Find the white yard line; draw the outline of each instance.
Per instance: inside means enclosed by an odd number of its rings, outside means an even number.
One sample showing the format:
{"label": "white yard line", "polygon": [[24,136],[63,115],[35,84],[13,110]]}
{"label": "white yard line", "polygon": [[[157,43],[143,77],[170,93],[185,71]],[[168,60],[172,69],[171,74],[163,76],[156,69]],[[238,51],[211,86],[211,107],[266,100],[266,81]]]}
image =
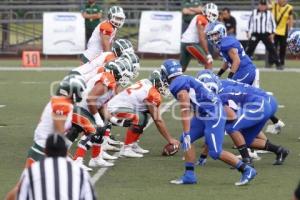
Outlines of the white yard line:
{"label": "white yard line", "polygon": [[[101,177],[106,173],[109,168],[101,168],[92,176],[91,181],[94,186],[98,180],[100,180]],[[161,109],[161,114],[162,114],[168,110],[172,104],[174,104],[176,100],[174,99],[170,101],[164,105]],[[148,123],[144,129],[145,131],[153,122],[153,121],[151,118]],[[113,156],[116,156],[120,153],[116,152],[118,153],[114,153]],[[116,160],[111,161],[114,163],[115,161]]]}
{"label": "white yard line", "polygon": [[2,108],[6,107],[6,105],[0,105],[0,108]]}
{"label": "white yard line", "polygon": [[[0,71],[69,71],[75,68],[75,67],[70,66],[64,67],[45,67],[33,68],[15,67],[10,67],[2,66],[4,67],[0,67]],[[276,73],[291,72],[300,73],[300,68],[286,68],[283,70],[278,70],[271,68],[259,68],[260,72],[278,72]],[[158,68],[155,67],[142,67],[141,66],[140,71],[152,71]],[[193,67],[187,69],[188,71],[192,71],[195,72],[200,70],[204,68],[202,67],[197,67],[199,68]],[[214,68],[214,70],[218,70],[220,68]]]}

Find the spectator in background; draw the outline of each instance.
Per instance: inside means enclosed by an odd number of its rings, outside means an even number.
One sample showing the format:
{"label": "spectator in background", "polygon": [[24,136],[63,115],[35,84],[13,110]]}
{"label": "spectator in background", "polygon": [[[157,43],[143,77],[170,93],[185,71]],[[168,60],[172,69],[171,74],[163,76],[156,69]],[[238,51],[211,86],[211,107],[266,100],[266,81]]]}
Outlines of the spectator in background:
{"label": "spectator in background", "polygon": [[86,42],[88,41],[97,25],[98,25],[102,16],[102,10],[97,4],[96,6],[95,0],[88,0],[87,4],[85,6],[82,10],[82,15],[85,19],[86,40]]}
{"label": "spectator in background", "polygon": [[8,200],[16,199],[20,200],[43,199],[79,199],[92,200],[96,199],[93,187],[91,183],[89,174],[66,157],[67,155],[67,148],[64,136],[57,134],[52,134],[47,138],[45,150],[46,158],[40,161],[35,163],[30,167],[25,169],[17,186],[10,192],[6,198]]}
{"label": "spectator in background", "polygon": [[293,19],[293,6],[287,3],[287,0],[277,0],[276,4],[274,2],[271,4],[272,12],[274,16],[277,27],[276,27],[274,40],[276,51],[277,51],[279,46],[279,55],[280,63],[283,67],[285,63],[286,50],[287,44],[287,38],[289,30],[293,27],[294,20]]}
{"label": "spectator in background", "polygon": [[226,28],[227,32],[228,35],[232,36],[236,36],[236,19],[231,15],[230,10],[229,8],[225,8],[223,9],[222,10],[222,16],[223,22]]}
{"label": "spectator in background", "polygon": [[[269,53],[269,64],[271,65],[275,63],[278,70],[279,69],[283,69],[281,65],[276,51],[273,43],[274,33],[276,26],[274,19],[272,15],[271,11],[268,10],[267,1],[268,0],[260,0],[257,9],[254,9],[250,17],[247,34],[249,39],[249,43],[246,52],[252,58],[255,48],[261,40],[264,44],[266,48]],[[251,32],[251,37],[250,35]]]}
{"label": "spectator in background", "polygon": [[202,11],[201,0],[182,0],[182,4],[181,2],[182,8],[182,15],[183,13],[182,20],[182,33],[185,32],[185,31],[189,25],[195,15],[200,14],[202,14]]}

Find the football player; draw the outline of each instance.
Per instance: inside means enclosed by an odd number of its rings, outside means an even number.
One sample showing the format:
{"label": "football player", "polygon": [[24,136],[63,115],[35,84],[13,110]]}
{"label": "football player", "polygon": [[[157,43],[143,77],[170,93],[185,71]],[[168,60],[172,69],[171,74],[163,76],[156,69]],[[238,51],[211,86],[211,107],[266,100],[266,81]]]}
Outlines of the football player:
{"label": "football player", "polygon": [[[256,76],[256,67],[252,61],[249,57],[245,52],[240,42],[236,38],[231,36],[227,36],[225,27],[221,22],[210,23],[206,30],[208,39],[211,41],[220,52],[220,56],[222,57],[224,61],[223,65],[217,74],[220,78],[224,72],[230,67],[230,71],[228,75],[228,78],[235,80],[239,82],[244,83],[251,85],[253,84]],[[281,129],[285,124],[275,116],[273,116],[270,118],[274,125],[274,130],[275,134],[279,133]]]}
{"label": "football player", "polygon": [[87,45],[87,49],[81,55],[81,60],[84,64],[92,60],[102,53],[105,52],[110,52],[112,48],[112,43],[114,39],[118,29],[122,27],[125,21],[125,15],[123,9],[119,6],[113,6],[109,9],[108,14],[108,20],[106,20],[100,23],[95,29],[92,34],[92,35],[89,40]]}
{"label": "football player", "polygon": [[[74,156],[74,160],[80,165],[83,166],[83,158],[85,155],[87,150],[91,147],[92,153],[92,158],[89,163],[89,166],[93,167],[98,166],[105,166],[103,167],[113,166],[113,163],[108,162],[103,159],[103,153],[101,153],[101,144],[103,141],[103,131],[100,131],[97,135],[97,128],[104,127],[105,123],[98,111],[103,108],[104,104],[108,102],[118,91],[119,86],[125,87],[129,82],[132,76],[132,72],[128,70],[131,63],[124,59],[110,62],[105,65],[105,71],[98,74],[88,81],[87,88],[82,95],[83,99],[73,112],[72,121],[73,125],[67,136],[72,142],[77,138],[79,133],[83,131],[85,133],[79,144]],[[117,120],[111,122],[120,126],[126,126],[130,125],[128,120]],[[117,159],[113,157],[104,152],[107,159]]]}
{"label": "football player", "polygon": [[264,91],[262,89],[256,88],[247,84],[240,83],[232,80],[219,80],[217,76],[215,76],[211,70],[204,70],[197,74],[197,78],[213,91],[218,94],[223,104],[228,106],[237,113],[236,119],[231,119],[226,125],[226,131],[231,137],[234,143],[237,147],[245,163],[252,163],[247,149],[249,147],[256,149],[269,151],[276,154],[276,159],[273,165],[281,165],[289,154],[288,150],[280,146],[273,144],[265,137],[259,137],[264,126],[271,116],[273,116],[277,110],[277,103],[275,98]]}
{"label": "football player", "polygon": [[61,134],[65,134],[66,130],[71,127],[71,118],[74,104],[80,102],[82,98],[82,94],[86,87],[84,80],[79,76],[73,75],[69,75],[64,78],[60,83],[57,90],[56,95],[52,96],[49,102],[44,109],[40,119],[40,121],[34,132],[34,142],[33,146],[29,149],[26,163],[26,167],[29,167],[33,162],[38,161],[44,158],[44,153],[45,143],[48,136],[54,133]]}
{"label": "football player", "polygon": [[[183,75],[182,73],[182,69],[178,61],[170,59],[164,62],[161,67],[161,72],[166,81],[170,84],[169,88],[173,96],[177,99],[180,104],[180,109],[183,132],[181,137],[182,147],[185,152],[184,156],[185,158],[185,172],[183,176],[177,180],[170,181],[174,184],[195,184],[197,180],[194,170],[195,156],[195,149],[193,143],[201,137],[205,137],[205,142],[208,147],[208,154],[214,159],[218,159],[230,165],[238,170],[242,173],[242,178],[234,185],[245,185],[256,176],[256,170],[253,168],[238,160],[235,155],[222,149],[226,118],[226,114],[221,101],[217,95],[216,95],[197,79],[191,76]],[[192,113],[194,114],[191,120]]]}
{"label": "football player", "polygon": [[143,79],[137,82],[121,92],[112,98],[108,103],[108,110],[111,114],[113,118],[123,118],[132,120],[132,125],[128,128],[125,139],[124,144],[120,152],[120,156],[131,157],[143,157],[143,154],[150,152],[144,149],[139,146],[137,142],[144,130],[144,129],[148,122],[149,116],[150,115],[158,129],[160,133],[168,142],[168,143],[173,144],[179,147],[179,141],[175,140],[168,131],[164,121],[161,117],[160,113],[161,95],[168,96],[169,92],[167,88],[165,83],[162,81],[160,72],[156,70],[151,73],[149,79]]}
{"label": "football player", "polygon": [[[112,51],[113,52],[104,52],[89,62],[87,62],[84,64],[74,69],[69,73],[72,74],[79,74],[83,76],[86,82],[99,72],[103,72],[104,70],[104,64],[115,59],[128,52],[134,54],[133,46],[132,45],[130,41],[125,39],[118,39],[113,42]],[[135,55],[137,58],[137,62],[139,62],[139,58]]]}
{"label": "football player", "polygon": [[190,61],[194,56],[200,63],[204,64],[205,68],[212,68],[212,64],[213,60],[212,55],[209,53],[207,41],[205,33],[205,29],[208,23],[216,21],[218,18],[218,8],[214,3],[209,3],[205,5],[203,14],[199,14],[194,17],[186,30],[182,35],[181,42],[180,63],[183,69],[183,72],[185,72]]}
{"label": "football player", "polygon": [[300,52],[300,30],[298,29],[291,31],[289,35],[287,40],[288,48],[292,54],[299,54]]}

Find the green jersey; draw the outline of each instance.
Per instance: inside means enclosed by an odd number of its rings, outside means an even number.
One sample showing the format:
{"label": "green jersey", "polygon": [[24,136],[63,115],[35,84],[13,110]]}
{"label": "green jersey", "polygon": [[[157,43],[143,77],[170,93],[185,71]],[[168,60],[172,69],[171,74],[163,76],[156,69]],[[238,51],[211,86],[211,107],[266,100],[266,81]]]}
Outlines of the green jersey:
{"label": "green jersey", "polygon": [[[96,5],[95,3],[93,4],[88,4],[88,2],[82,10],[82,13],[85,12],[88,14],[95,14],[102,13],[102,8],[101,10],[100,6]],[[100,20],[101,19],[85,19],[85,24],[86,28],[91,29],[93,29],[99,24]]]}
{"label": "green jersey", "polygon": [[[182,0],[181,2],[182,8],[197,7],[201,5],[201,0]],[[187,23],[188,23],[192,20],[195,15],[189,15],[183,14],[183,21]]]}

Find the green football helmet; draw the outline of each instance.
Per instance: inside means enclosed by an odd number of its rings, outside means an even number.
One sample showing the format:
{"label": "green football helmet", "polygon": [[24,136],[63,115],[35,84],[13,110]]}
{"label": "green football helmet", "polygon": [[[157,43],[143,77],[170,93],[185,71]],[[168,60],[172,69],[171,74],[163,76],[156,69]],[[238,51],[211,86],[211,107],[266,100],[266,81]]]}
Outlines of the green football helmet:
{"label": "green football helmet", "polygon": [[131,63],[126,59],[120,59],[120,58],[113,61],[109,62],[105,65],[105,71],[107,71],[111,72],[114,76],[116,80],[122,87],[126,87],[129,84],[132,77],[133,76],[131,71],[132,69],[133,68]]}
{"label": "green football helmet", "polygon": [[127,52],[134,52],[134,49],[132,44],[129,40],[125,39],[118,39],[114,41],[112,45],[112,50],[118,58],[119,57],[124,53]]}
{"label": "green football helmet", "polygon": [[139,57],[133,52],[126,52],[122,54],[121,58],[123,58],[127,59],[132,63],[133,69],[133,79],[136,79],[137,78],[139,74],[140,66]]}
{"label": "green football helmet", "polygon": [[117,28],[121,28],[123,25],[125,21],[126,16],[125,15],[123,10],[122,7],[118,6],[113,6],[109,8],[108,15],[108,19],[109,21],[113,26]]}
{"label": "green football helmet", "polygon": [[168,84],[162,80],[161,74],[160,71],[156,70],[155,70],[150,74],[149,79],[152,83],[155,88],[159,91],[159,93],[165,97],[169,97],[170,96],[170,92],[168,88]]}
{"label": "green football helmet", "polygon": [[74,103],[77,103],[81,101],[82,99],[82,94],[85,89],[86,89],[86,85],[83,77],[79,75],[75,75],[71,74],[73,75],[68,75],[61,81],[57,90],[56,95],[60,96],[64,96],[68,97],[73,100]]}

